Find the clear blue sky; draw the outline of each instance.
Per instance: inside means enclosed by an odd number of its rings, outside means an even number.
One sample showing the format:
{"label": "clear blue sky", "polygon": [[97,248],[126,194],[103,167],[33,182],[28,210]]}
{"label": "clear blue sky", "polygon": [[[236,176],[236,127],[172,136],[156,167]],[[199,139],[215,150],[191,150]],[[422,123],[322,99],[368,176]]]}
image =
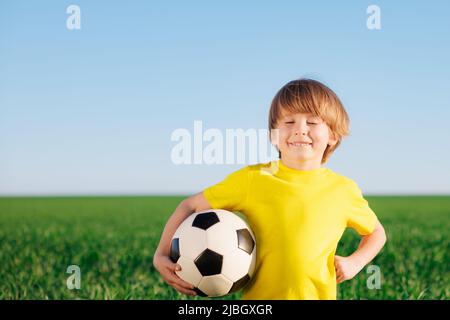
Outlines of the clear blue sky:
{"label": "clear blue sky", "polygon": [[[202,120],[205,128],[266,128],[268,107],[276,91],[288,81],[305,75],[327,83],[340,97],[351,118],[351,133],[325,166],[355,180],[366,194],[450,194],[450,125],[450,1],[344,1],[200,1],[6,1],[0,0],[0,194],[175,194],[196,192],[218,181],[243,165],[173,165],[169,153],[176,143],[170,140],[171,133],[178,128],[192,129],[194,120]],[[368,30],[366,8],[374,3],[381,8],[381,30]],[[68,30],[66,9],[72,3],[81,8],[81,30]]]}

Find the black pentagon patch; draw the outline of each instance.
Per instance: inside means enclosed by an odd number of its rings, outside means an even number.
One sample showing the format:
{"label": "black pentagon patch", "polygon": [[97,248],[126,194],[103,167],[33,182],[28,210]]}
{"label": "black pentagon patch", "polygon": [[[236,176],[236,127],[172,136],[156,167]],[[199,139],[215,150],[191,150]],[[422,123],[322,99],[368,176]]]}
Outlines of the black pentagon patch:
{"label": "black pentagon patch", "polygon": [[255,245],[255,243],[248,229],[239,229],[241,230],[237,230],[238,243],[238,247],[249,254],[251,254]]}
{"label": "black pentagon patch", "polygon": [[220,221],[216,213],[214,212],[205,212],[207,213],[202,213],[197,215],[194,220],[192,224],[193,227],[196,227],[201,229],[206,230],[213,225],[219,222]]}
{"label": "black pentagon patch", "polygon": [[195,264],[202,276],[208,276],[217,274],[221,274],[222,266],[223,256],[209,249],[204,250],[195,260]]}
{"label": "black pentagon patch", "polygon": [[172,262],[176,263],[178,260],[180,256],[179,242],[179,238],[174,238],[171,243],[170,252],[169,256]]}
{"label": "black pentagon patch", "polygon": [[250,279],[250,276],[247,274],[239,280],[235,282],[229,292],[230,293],[232,293],[240,290],[247,285]]}
{"label": "black pentagon patch", "polygon": [[199,296],[203,297],[207,297],[207,295],[198,288],[197,287],[193,289],[197,294]]}

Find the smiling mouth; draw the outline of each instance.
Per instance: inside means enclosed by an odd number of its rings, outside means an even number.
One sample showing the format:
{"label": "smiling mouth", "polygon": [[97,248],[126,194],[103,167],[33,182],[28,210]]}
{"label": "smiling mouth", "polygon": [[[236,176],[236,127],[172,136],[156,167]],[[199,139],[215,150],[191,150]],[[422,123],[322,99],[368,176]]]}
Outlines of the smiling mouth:
{"label": "smiling mouth", "polygon": [[312,143],[305,143],[297,142],[289,143],[288,141],[288,146],[297,147],[312,147]]}

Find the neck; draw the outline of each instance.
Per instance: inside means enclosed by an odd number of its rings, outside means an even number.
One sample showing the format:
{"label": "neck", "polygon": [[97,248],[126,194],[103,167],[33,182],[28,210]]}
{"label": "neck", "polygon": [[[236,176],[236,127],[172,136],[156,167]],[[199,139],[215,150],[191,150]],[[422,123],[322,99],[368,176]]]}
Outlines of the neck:
{"label": "neck", "polygon": [[310,170],[317,169],[321,168],[321,161],[313,160],[306,160],[304,161],[285,158],[282,155],[281,160],[282,164],[287,167],[298,170]]}

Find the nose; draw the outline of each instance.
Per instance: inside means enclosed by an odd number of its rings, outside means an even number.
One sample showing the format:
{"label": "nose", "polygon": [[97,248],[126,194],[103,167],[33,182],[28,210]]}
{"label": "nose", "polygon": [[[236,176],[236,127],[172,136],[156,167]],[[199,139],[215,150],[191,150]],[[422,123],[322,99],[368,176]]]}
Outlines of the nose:
{"label": "nose", "polygon": [[306,136],[308,131],[308,127],[305,125],[300,124],[299,128],[298,126],[294,134],[297,135],[299,135]]}

